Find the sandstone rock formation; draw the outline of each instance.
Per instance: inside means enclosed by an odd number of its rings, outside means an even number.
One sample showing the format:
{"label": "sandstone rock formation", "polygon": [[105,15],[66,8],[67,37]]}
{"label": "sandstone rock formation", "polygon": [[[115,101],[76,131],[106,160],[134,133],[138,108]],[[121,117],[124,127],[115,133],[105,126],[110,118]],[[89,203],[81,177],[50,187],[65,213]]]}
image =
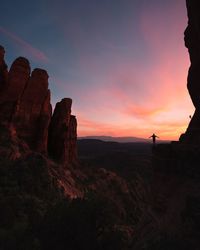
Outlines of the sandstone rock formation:
{"label": "sandstone rock formation", "polygon": [[52,157],[56,160],[62,163],[67,163],[75,161],[77,157],[76,146],[76,137],[77,139],[76,130],[77,124],[75,116],[71,116],[71,110],[72,100],[69,98],[65,98],[56,104],[55,110],[53,116],[51,120],[49,131],[49,152]]}
{"label": "sandstone rock formation", "polygon": [[7,79],[7,73],[8,75],[7,67],[6,62],[5,64],[4,57],[5,51],[3,47],[1,45],[0,48],[0,91],[3,88]]}
{"label": "sandstone rock formation", "polygon": [[180,137],[180,141],[191,144],[200,144],[200,82],[199,84],[200,78],[200,17],[199,13],[200,7],[200,2],[196,0],[187,0],[188,20],[188,25],[185,31],[185,45],[188,49],[190,57],[191,64],[188,75],[188,80],[187,87],[193,103],[195,107],[195,112],[185,134]]}
{"label": "sandstone rock formation", "polygon": [[[10,144],[14,143],[16,147],[17,141],[26,148],[41,153],[48,155],[48,134],[49,136],[49,147],[51,156],[56,160],[64,164],[71,163],[76,160],[77,155],[76,154],[76,128],[77,126],[75,117],[71,115],[71,109],[72,99],[64,99],[56,105],[56,108],[53,117],[52,116],[52,109],[50,101],[50,91],[48,88],[48,75],[46,71],[42,69],[35,69],[31,72],[29,61],[26,58],[20,57],[15,60],[11,66],[9,72],[7,72],[7,67],[4,61],[4,48],[0,45],[0,125],[4,134],[8,134],[7,138],[14,138]],[[19,149],[15,155],[20,157]],[[49,133],[49,126],[52,117],[52,119]],[[12,137],[8,135],[12,133]]]}
{"label": "sandstone rock formation", "polygon": [[52,111],[50,101],[50,92],[48,89],[48,75],[46,71],[39,69],[34,69],[29,80],[28,81],[25,89],[16,108],[15,113],[13,119],[17,132],[18,136],[24,140],[34,149],[39,152],[43,153],[47,153],[47,148],[48,128],[51,117]]}

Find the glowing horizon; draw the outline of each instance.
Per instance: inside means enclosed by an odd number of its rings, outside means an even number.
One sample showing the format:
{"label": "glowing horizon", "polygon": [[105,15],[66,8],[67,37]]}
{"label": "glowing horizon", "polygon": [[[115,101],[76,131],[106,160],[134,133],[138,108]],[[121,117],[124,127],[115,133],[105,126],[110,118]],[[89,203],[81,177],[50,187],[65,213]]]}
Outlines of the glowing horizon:
{"label": "glowing horizon", "polygon": [[[52,1],[47,6],[46,1],[36,1],[30,4],[23,0],[25,9],[21,9],[13,3],[10,9],[11,0],[3,2],[2,11],[3,15],[0,30],[1,43],[7,51],[6,60],[9,65],[17,56],[26,56],[30,61],[32,66],[44,68],[48,71],[53,107],[56,102],[65,97],[73,98],[73,114],[77,116],[78,122],[78,136],[96,135],[148,137],[153,133],[158,134],[161,139],[167,139],[176,140],[186,129],[189,122],[189,115],[193,114],[194,109],[186,88],[187,74],[189,66],[189,58],[187,50],[184,46],[183,33],[187,23],[187,16],[185,4],[182,0],[170,0],[165,3],[158,0],[152,0],[151,3],[141,0],[131,2],[126,0],[108,1],[87,0],[84,2],[79,0],[75,3],[69,0],[65,1]],[[9,20],[6,10],[9,6],[13,20]],[[26,13],[26,8],[32,9],[31,13]]]}

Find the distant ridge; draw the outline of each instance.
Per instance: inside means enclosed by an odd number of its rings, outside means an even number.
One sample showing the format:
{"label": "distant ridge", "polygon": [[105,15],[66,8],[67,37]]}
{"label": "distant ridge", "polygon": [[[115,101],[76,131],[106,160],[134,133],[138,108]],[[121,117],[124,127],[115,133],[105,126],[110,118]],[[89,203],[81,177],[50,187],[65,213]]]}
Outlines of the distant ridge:
{"label": "distant ridge", "polygon": [[[84,137],[78,137],[78,140],[87,139],[92,139],[105,141],[109,141],[123,143],[151,143],[152,141],[153,140],[146,138],[148,139],[143,138],[133,137],[120,137],[104,136],[86,136]],[[166,143],[170,141],[164,140],[158,140],[158,143]]]}

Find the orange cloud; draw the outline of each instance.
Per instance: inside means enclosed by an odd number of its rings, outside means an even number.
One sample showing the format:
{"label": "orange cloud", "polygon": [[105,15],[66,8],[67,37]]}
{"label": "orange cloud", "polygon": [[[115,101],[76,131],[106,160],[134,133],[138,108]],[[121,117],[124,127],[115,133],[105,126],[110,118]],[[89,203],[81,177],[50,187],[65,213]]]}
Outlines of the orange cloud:
{"label": "orange cloud", "polygon": [[96,135],[100,135],[123,136],[135,136],[140,137],[147,138],[154,132],[159,135],[160,138],[164,140],[165,139],[177,140],[179,138],[180,134],[184,132],[186,128],[186,123],[184,120],[180,121],[174,121],[167,120],[155,122],[152,123],[149,119],[145,120],[145,122],[141,122],[137,123],[137,122],[133,120],[132,123],[126,120],[122,120],[120,123],[104,122],[95,121],[92,117],[90,118],[85,118],[84,114],[77,114],[78,124],[78,136]]}
{"label": "orange cloud", "polygon": [[140,106],[132,105],[128,107],[124,110],[124,113],[129,115],[141,118],[143,118],[147,119],[149,116],[153,116],[158,114],[164,111],[164,108],[158,107],[152,108],[144,107]]}

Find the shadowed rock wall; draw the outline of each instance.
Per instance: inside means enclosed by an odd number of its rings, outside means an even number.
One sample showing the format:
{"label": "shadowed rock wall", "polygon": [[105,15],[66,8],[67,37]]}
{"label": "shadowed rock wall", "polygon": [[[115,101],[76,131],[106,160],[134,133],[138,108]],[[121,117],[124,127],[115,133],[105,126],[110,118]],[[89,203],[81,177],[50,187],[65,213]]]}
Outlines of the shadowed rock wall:
{"label": "shadowed rock wall", "polygon": [[188,49],[191,63],[188,74],[187,85],[189,93],[195,108],[195,112],[187,129],[184,135],[182,134],[179,141],[168,144],[160,144],[153,148],[153,162],[154,174],[152,180],[152,207],[156,217],[159,231],[166,235],[165,238],[167,237],[171,239],[173,244],[181,245],[183,241],[184,243],[183,247],[168,248],[171,249],[199,249],[200,240],[200,186],[200,128],[200,0],[187,0],[188,20],[188,25],[185,31],[185,44]]}
{"label": "shadowed rock wall", "polygon": [[195,112],[193,116],[185,134],[181,135],[180,141],[187,143],[194,144],[200,144],[200,13],[199,15],[200,9],[200,1],[196,0],[186,0],[188,16],[188,25],[185,31],[185,45],[188,49],[189,54],[191,63],[188,74],[187,85],[188,90],[194,106],[195,108]]}

